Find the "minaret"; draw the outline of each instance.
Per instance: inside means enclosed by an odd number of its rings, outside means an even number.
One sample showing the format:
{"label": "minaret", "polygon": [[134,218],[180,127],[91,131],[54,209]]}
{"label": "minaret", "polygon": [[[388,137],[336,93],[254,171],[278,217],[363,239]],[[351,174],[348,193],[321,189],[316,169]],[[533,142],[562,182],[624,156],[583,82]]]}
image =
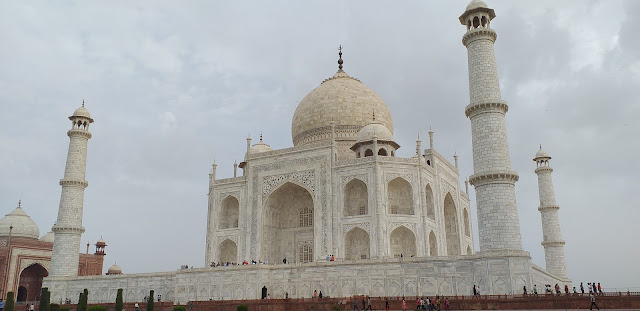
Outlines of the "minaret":
{"label": "minaret", "polygon": [[88,185],[85,179],[87,151],[87,144],[92,135],[89,131],[89,127],[93,120],[88,112],[84,107],[84,100],[82,107],[78,108],[69,119],[72,121],[72,128],[66,133],[70,138],[67,160],[64,175],[60,182],[62,189],[57,221],[52,230],[54,234],[54,242],[51,263],[50,276],[74,276],[78,275],[79,250],[81,235],[85,230],[82,225],[84,190]]}
{"label": "minaret", "polygon": [[542,220],[543,238],[542,244],[545,251],[545,256],[546,268],[548,272],[564,279],[568,279],[564,250],[564,242],[562,238],[558,216],[559,207],[556,203],[551,174],[553,170],[549,165],[550,156],[540,148],[533,159],[536,163],[535,173],[538,175],[538,180],[540,204],[538,209],[541,213]]}
{"label": "minaret", "polygon": [[494,43],[497,37],[496,32],[490,28],[490,22],[495,16],[494,10],[489,8],[483,1],[473,0],[458,20],[468,28],[461,42],[468,48],[468,60],[470,103],[464,111],[471,122],[474,173],[468,180],[475,187],[479,228],[479,245],[481,251],[504,249],[515,250],[522,250],[522,244],[515,195],[515,183],[518,179],[517,173],[511,168],[505,121],[505,115],[509,107],[501,98],[494,49]]}

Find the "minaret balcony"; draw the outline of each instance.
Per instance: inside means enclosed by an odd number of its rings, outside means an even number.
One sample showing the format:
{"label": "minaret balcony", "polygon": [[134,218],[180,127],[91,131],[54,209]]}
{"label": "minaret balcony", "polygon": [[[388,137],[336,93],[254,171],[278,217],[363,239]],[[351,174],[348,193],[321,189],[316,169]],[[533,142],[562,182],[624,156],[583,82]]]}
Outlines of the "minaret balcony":
{"label": "minaret balcony", "polygon": [[59,183],[62,186],[73,186],[85,188],[88,187],[88,183],[87,181],[71,180],[65,179],[61,179]]}
{"label": "minaret balcony", "polygon": [[481,173],[470,176],[469,181],[470,184],[477,187],[486,184],[499,183],[503,183],[507,182],[509,183],[513,183],[517,182],[519,178],[518,174],[514,171],[492,171],[494,172]]}
{"label": "minaret balcony", "polygon": [[69,137],[74,136],[82,136],[87,138],[88,139],[92,138],[92,134],[86,130],[82,129],[72,129],[68,131],[67,134]]}
{"label": "minaret balcony", "polygon": [[476,115],[482,113],[490,111],[496,111],[501,113],[506,114],[508,110],[508,106],[506,102],[502,101],[498,101],[494,102],[488,102],[472,103],[465,108],[465,114],[469,119]]}
{"label": "minaret balcony", "polygon": [[497,34],[493,29],[489,28],[476,28],[470,30],[463,36],[462,41],[463,45],[467,46],[470,42],[481,39],[489,39],[494,42],[497,38]]}
{"label": "minaret balcony", "polygon": [[546,211],[555,210],[559,210],[559,206],[555,205],[551,205],[547,206],[540,206],[539,205],[538,210],[542,212]]}

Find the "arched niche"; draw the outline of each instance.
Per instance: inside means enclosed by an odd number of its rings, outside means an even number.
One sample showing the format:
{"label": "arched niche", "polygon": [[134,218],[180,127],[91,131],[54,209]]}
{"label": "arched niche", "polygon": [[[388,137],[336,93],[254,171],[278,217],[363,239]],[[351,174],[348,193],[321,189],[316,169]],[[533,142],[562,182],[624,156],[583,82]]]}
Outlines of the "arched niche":
{"label": "arched niche", "polygon": [[387,156],[388,154],[385,148],[380,148],[378,152],[378,155],[381,156]]}
{"label": "arched niche", "polygon": [[390,237],[390,253],[394,258],[407,257],[411,257],[416,255],[416,243],[415,234],[410,230],[404,226],[400,226],[391,232]]}
{"label": "arched niche", "polygon": [[356,259],[366,259],[370,258],[370,238],[368,233],[364,230],[356,227],[347,232],[345,236],[345,241],[344,245],[345,249],[345,259],[349,260]]}
{"label": "arched niche", "polygon": [[465,235],[468,237],[472,236],[471,235],[471,229],[469,215],[467,209],[464,209],[463,212],[464,225]]}
{"label": "arched niche", "polygon": [[227,196],[221,203],[221,209],[219,221],[219,228],[222,229],[237,228],[239,224],[239,201],[233,196]]}
{"label": "arched niche", "polygon": [[467,255],[472,255],[472,250],[470,246],[467,246],[466,256]]}
{"label": "arched niche", "polygon": [[[305,262],[309,255],[313,256],[314,240],[314,203],[313,198],[309,191],[295,183],[287,182],[271,193],[265,201],[263,211],[262,254],[260,260],[280,263],[285,257],[288,263],[300,262],[300,258],[305,258]],[[301,244],[310,247],[302,249]],[[305,256],[301,255],[304,251]]]}
{"label": "arched niche", "polygon": [[425,186],[426,207],[426,213],[428,218],[432,220],[435,220],[435,209],[434,198],[432,189],[430,185]]}
{"label": "arched niche", "polygon": [[436,236],[433,231],[431,231],[429,235],[428,241],[429,243],[429,252],[430,256],[438,256],[437,243],[437,241]]}
{"label": "arched niche", "polygon": [[[24,287],[22,297],[16,297],[19,298],[23,298],[26,300],[17,300],[20,301],[35,301],[38,299],[41,292],[43,278],[48,276],[48,272],[41,264],[35,263],[29,266],[23,270],[20,274],[19,287]],[[21,296],[19,291],[18,296]]]}
{"label": "arched niche", "polygon": [[219,261],[223,263],[237,263],[237,244],[233,241],[229,239],[225,239],[219,246]]}
{"label": "arched niche", "polygon": [[447,255],[451,256],[454,255],[460,255],[460,242],[458,226],[457,219],[457,213],[455,204],[452,197],[450,193],[445,196],[444,205],[444,211],[445,229],[446,237]]}
{"label": "arched niche", "polygon": [[368,194],[367,185],[362,181],[358,179],[354,179],[347,183],[344,189],[344,217],[363,215],[368,214]]}
{"label": "arched niche", "polygon": [[411,184],[403,178],[398,177],[389,182],[387,189],[388,199],[388,214],[410,215],[414,215],[413,198],[413,194]]}
{"label": "arched niche", "polygon": [[365,154],[364,152],[364,157],[368,157],[373,156],[373,151],[370,149],[366,149]]}

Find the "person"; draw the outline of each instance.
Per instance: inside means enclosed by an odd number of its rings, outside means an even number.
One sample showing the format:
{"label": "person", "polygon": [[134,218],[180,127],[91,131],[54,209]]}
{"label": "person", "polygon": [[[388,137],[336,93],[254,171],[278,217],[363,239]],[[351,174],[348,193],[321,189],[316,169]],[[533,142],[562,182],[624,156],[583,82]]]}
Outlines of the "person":
{"label": "person", "polygon": [[473,296],[477,296],[477,289],[475,284],[474,283],[473,290]]}
{"label": "person", "polygon": [[597,306],[595,297],[593,293],[591,295],[590,293],[591,306],[590,304],[590,309],[591,311],[594,305],[599,311],[599,307]]}
{"label": "person", "polygon": [[364,296],[362,299],[362,309],[363,311],[366,310],[366,304]]}
{"label": "person", "polygon": [[523,287],[523,295],[527,295],[527,291],[526,286],[525,284]]}
{"label": "person", "polygon": [[372,310],[371,301],[370,297],[367,297],[367,309],[365,310]]}
{"label": "person", "polygon": [[318,295],[319,298],[323,298],[323,295],[321,290],[319,293],[319,297]]}
{"label": "person", "polygon": [[286,256],[283,260],[283,264],[286,264],[287,263]]}
{"label": "person", "polygon": [[592,282],[592,285],[594,294],[598,294],[597,287],[595,282]]}
{"label": "person", "polygon": [[559,296],[560,292],[560,288],[557,282],[555,285],[555,290],[556,294],[558,294]]}
{"label": "person", "polygon": [[534,291],[534,295],[537,296],[538,294],[536,284],[534,284],[533,291]]}
{"label": "person", "polygon": [[317,290],[314,290],[313,297],[313,298],[317,298],[318,296]]}
{"label": "person", "polygon": [[565,294],[568,295],[569,293],[569,289],[567,284],[565,284]]}
{"label": "person", "polygon": [[592,288],[591,283],[587,283],[587,286],[589,294],[590,296],[592,293]]}
{"label": "person", "polygon": [[450,310],[450,304],[447,297],[446,299],[445,297],[445,310]]}
{"label": "person", "polygon": [[405,311],[406,311],[406,302],[404,296],[402,299],[402,310]]}
{"label": "person", "polygon": [[139,304],[137,303],[135,303],[134,308],[135,306],[135,311],[139,311]]}
{"label": "person", "polygon": [[271,299],[270,295],[268,292],[266,299]]}
{"label": "person", "polygon": [[5,304],[4,300],[2,299],[0,299],[0,311],[3,311]]}
{"label": "person", "polygon": [[597,288],[600,295],[602,295],[603,291],[602,293],[602,289],[600,284],[598,281],[597,286]]}
{"label": "person", "polygon": [[584,294],[584,287],[582,281],[580,285],[581,293]]}
{"label": "person", "polygon": [[421,306],[420,299],[419,297],[416,297],[416,310],[420,310]]}
{"label": "person", "polygon": [[385,297],[385,310],[388,311],[389,311],[389,301],[387,297]]}
{"label": "person", "polygon": [[577,294],[577,291],[575,286],[573,286],[573,294]]}
{"label": "person", "polygon": [[33,303],[31,303],[29,307],[29,311],[34,311],[35,307]]}
{"label": "person", "polygon": [[289,297],[288,292],[285,292],[285,299],[288,299]]}
{"label": "person", "polygon": [[441,309],[440,303],[440,299],[438,295],[436,297],[436,307],[438,311],[442,310]]}
{"label": "person", "polygon": [[359,311],[356,299],[354,297],[353,304],[353,310],[355,311],[355,310]]}

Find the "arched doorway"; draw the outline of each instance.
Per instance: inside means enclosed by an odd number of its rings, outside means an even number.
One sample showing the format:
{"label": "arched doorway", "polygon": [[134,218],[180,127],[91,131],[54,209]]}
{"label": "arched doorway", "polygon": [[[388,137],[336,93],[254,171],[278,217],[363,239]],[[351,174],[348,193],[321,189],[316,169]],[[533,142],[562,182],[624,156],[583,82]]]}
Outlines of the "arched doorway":
{"label": "arched doorway", "polygon": [[239,202],[235,197],[231,196],[227,196],[222,202],[221,207],[221,211],[219,229],[238,228],[239,216]]}
{"label": "arched doorway", "polygon": [[17,294],[16,302],[25,302],[27,298],[27,289],[23,286],[19,286]]}
{"label": "arched doorway", "polygon": [[404,179],[399,177],[392,180],[388,185],[388,189],[387,193],[388,197],[389,214],[414,215],[413,201],[413,197],[412,188],[410,183]]}
{"label": "arched doorway", "polygon": [[345,259],[349,260],[356,259],[366,259],[370,258],[370,239],[368,233],[362,229],[357,227],[350,230],[345,236]]}
{"label": "arched doorway", "polygon": [[431,231],[429,235],[429,246],[430,256],[438,256],[437,246],[437,242],[436,237],[433,231]]}
{"label": "arched doorway", "polygon": [[262,249],[262,261],[281,262],[285,257],[288,263],[313,261],[314,237],[314,204],[312,196],[306,189],[289,181],[270,194],[264,205],[263,220]]}
{"label": "arched doorway", "polygon": [[415,236],[413,232],[404,226],[401,226],[392,231],[390,238],[390,246],[391,254],[394,258],[407,257],[411,257],[416,255],[416,247]]}
{"label": "arched doorway", "polygon": [[[26,268],[21,272],[20,277],[18,291],[18,297],[17,301],[34,301],[38,300],[41,291],[42,283],[43,278],[48,276],[48,271],[44,267],[36,263],[31,265]],[[20,288],[24,288],[23,293],[21,297]],[[25,300],[20,300],[22,298]]]}
{"label": "arched doorway", "polygon": [[447,255],[451,256],[454,255],[460,255],[460,240],[457,219],[457,212],[455,204],[450,193],[445,196],[444,205],[444,209],[445,229],[446,237]]}
{"label": "arched doorway", "polygon": [[344,217],[353,216],[364,215],[368,214],[368,195],[367,188],[366,184],[362,181],[358,179],[353,179],[345,186],[344,193]]}
{"label": "arched doorway", "polygon": [[219,247],[219,258],[221,263],[237,263],[237,244],[231,240],[227,239],[221,243]]}

